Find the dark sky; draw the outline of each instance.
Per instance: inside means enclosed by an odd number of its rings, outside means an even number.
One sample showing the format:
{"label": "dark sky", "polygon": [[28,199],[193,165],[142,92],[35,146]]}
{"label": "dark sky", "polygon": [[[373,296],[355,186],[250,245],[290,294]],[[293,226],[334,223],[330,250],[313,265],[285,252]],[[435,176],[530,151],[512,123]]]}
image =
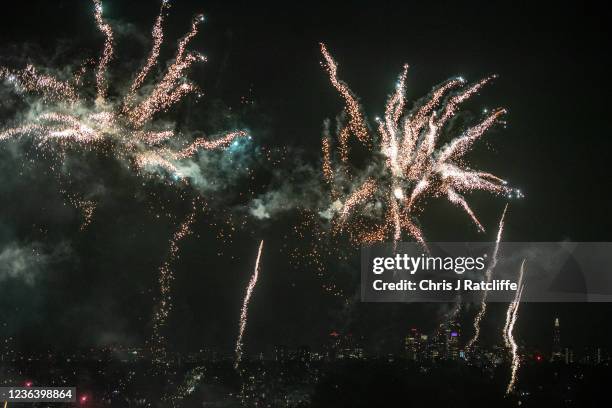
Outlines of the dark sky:
{"label": "dark sky", "polygon": [[[320,66],[318,42],[325,41],[340,65],[340,75],[361,98],[368,115],[379,115],[403,63],[409,63],[408,95],[411,100],[427,93],[433,85],[458,74],[474,81],[493,72],[501,76],[468,106],[475,108],[503,106],[509,108],[508,128],[491,133],[473,155],[473,163],[507,179],[522,189],[527,198],[511,203],[505,241],[612,241],[609,168],[611,143],[609,113],[609,15],[604,9],[578,2],[400,2],[288,2],[281,4],[247,1],[176,1],[167,19],[168,45],[184,33],[193,14],[204,11],[208,21],[190,48],[202,51],[210,61],[192,75],[207,93],[202,110],[221,105],[235,107],[251,87],[255,108],[243,119],[259,146],[289,147],[301,157],[316,160],[319,152],[321,122],[341,110],[339,99]],[[5,186],[0,191],[0,245],[36,240],[45,243],[70,240],[73,253],[50,266],[33,286],[8,281],[0,282],[2,311],[22,344],[32,347],[41,342],[54,347],[119,341],[140,342],[148,335],[156,268],[161,263],[174,220],[157,220],[143,207],[161,207],[134,193],[141,184],[115,165],[101,162],[96,180],[109,190],[90,229],[79,234],[77,214],[64,204],[52,177],[43,175],[44,166],[33,165],[24,170],[10,161],[1,166]],[[259,225],[255,222],[228,244],[216,240],[216,229],[206,219],[195,224],[198,235],[186,241],[177,268],[176,307],[170,320],[177,348],[192,349],[206,344],[230,349],[234,338],[241,297],[251,269],[259,238],[266,238],[261,281],[253,300],[246,344],[256,351],[277,343],[318,343],[333,327],[344,327],[371,338],[371,344],[392,346],[410,325],[431,326],[439,312],[437,305],[353,305],[347,313],[335,299],[321,293],[320,281],[309,267],[293,267],[283,244],[300,247],[301,243],[285,240],[295,219],[290,216]],[[101,38],[93,23],[89,1],[52,1],[35,0],[4,5],[0,20],[0,49],[4,63],[11,53],[39,50],[38,61],[60,45],[74,50],[74,55],[97,56]],[[611,344],[612,308],[609,304],[530,305],[523,307],[517,335],[531,345],[548,346],[553,315],[560,314],[570,344]],[[467,219],[441,202],[423,217],[431,241],[484,239],[473,234]],[[106,0],[104,13],[114,20],[133,25],[126,30],[148,36],[159,2]],[[486,225],[494,225],[504,205],[502,199],[485,196],[474,198],[474,206]],[[187,207],[172,191],[152,188],[178,220]],[[354,256],[349,266],[327,265],[332,276],[354,268],[348,288],[354,288],[359,260]],[[120,45],[120,54],[140,59],[148,50],[137,43]],[[296,157],[290,152],[278,168],[291,170]],[[490,330],[502,325],[493,321]]]}

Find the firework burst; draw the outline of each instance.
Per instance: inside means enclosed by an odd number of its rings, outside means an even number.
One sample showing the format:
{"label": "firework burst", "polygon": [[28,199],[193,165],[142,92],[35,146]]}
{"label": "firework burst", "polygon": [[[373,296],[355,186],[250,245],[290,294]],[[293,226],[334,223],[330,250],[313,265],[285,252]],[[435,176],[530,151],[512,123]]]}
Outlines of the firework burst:
{"label": "firework burst", "polygon": [[[167,173],[175,180],[184,178],[179,169],[179,163],[195,155],[201,150],[227,148],[235,139],[247,136],[244,131],[227,132],[211,140],[177,132],[174,125],[158,119],[159,114],[167,111],[190,94],[201,95],[199,87],[186,77],[193,64],[207,61],[203,55],[188,50],[189,42],[197,35],[204,15],[195,16],[187,33],[179,42],[175,56],[159,79],[146,82],[158,62],[164,37],[163,22],[170,5],[169,0],[163,0],[152,30],[152,47],[144,63],[127,88],[115,87],[109,79],[109,70],[115,55],[115,38],[112,26],[105,20],[101,0],[93,0],[95,22],[104,39],[103,49],[94,68],[92,77],[95,84],[95,98],[89,98],[91,85],[86,82],[87,63],[69,80],[29,65],[20,70],[0,67],[0,80],[9,85],[32,106],[32,111],[24,117],[32,118],[0,131],[0,141],[29,137],[33,139],[36,147],[54,153],[60,160],[65,159],[67,151],[72,148],[96,149],[120,160],[126,160],[136,172],[150,171]],[[180,241],[190,234],[196,211],[196,203],[194,199],[192,212],[179,227],[170,241],[169,254],[159,269],[159,302],[154,313],[152,346],[156,360],[164,361],[165,339],[162,330],[172,307],[171,285],[174,278],[172,266],[178,256]],[[65,192],[69,201],[83,212],[84,220],[81,230],[90,223],[96,203]]]}
{"label": "firework burst", "polygon": [[[406,233],[425,247],[425,239],[417,218],[427,197],[443,197],[465,211],[480,232],[485,230],[462,194],[479,190],[511,196],[520,195],[519,191],[508,187],[506,181],[490,173],[470,169],[466,166],[464,157],[472,148],[475,142],[507,112],[500,108],[490,112],[482,120],[445,145],[440,146],[440,140],[445,133],[449,123],[457,114],[460,105],[492,80],[493,75],[467,87],[463,78],[451,79],[434,89],[425,101],[416,105],[410,110],[406,109],[405,91],[408,66],[405,65],[399,77],[395,91],[389,98],[382,118],[376,118],[373,132],[357,99],[346,83],[338,78],[338,66],[324,44],[320,44],[325,67],[331,82],[344,101],[344,112],[337,124],[335,131],[338,154],[333,155],[331,131],[327,120],[323,138],[323,176],[331,191],[332,204],[328,211],[334,212],[333,227],[334,232],[346,232],[357,243],[380,241],[391,238],[397,243]],[[372,153],[373,159],[365,170],[358,171],[352,163],[348,142],[351,136]]]}
{"label": "firework burst", "polygon": [[[84,84],[83,71],[77,72],[73,78],[66,80],[41,71],[32,65],[20,70],[0,67],[0,79],[14,88],[17,94],[34,96],[34,103],[37,107],[35,118],[0,131],[0,141],[28,136],[34,139],[39,148],[53,146],[58,153],[74,145],[92,148],[99,148],[121,159],[126,159],[137,172],[145,169],[166,171],[176,178],[183,177],[176,164],[203,149],[213,149],[227,147],[234,139],[246,136],[244,131],[228,132],[213,140],[182,134],[160,121],[156,121],[157,115],[167,111],[190,94],[201,95],[199,88],[185,76],[192,64],[207,61],[203,55],[187,50],[189,43],[197,34],[204,17],[200,14],[193,19],[190,30],[179,42],[175,58],[158,81],[150,84],[142,91],[144,85],[152,70],[158,63],[160,49],[163,43],[163,32],[162,27],[165,14],[169,7],[169,0],[163,0],[159,14],[152,30],[153,44],[146,61],[129,86],[127,91],[113,88],[108,79],[108,70],[113,60],[115,42],[112,27],[104,18],[101,0],[93,0],[96,25],[104,37],[104,46],[94,71],[96,94],[94,101],[87,98],[88,86]],[[111,89],[120,96],[109,97]]]}

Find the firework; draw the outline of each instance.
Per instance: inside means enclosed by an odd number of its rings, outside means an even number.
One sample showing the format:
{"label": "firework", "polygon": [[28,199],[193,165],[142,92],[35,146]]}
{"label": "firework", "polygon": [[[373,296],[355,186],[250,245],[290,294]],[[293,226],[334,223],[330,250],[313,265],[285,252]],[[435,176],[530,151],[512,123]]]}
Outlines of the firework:
{"label": "firework", "polygon": [[[500,220],[497,234],[494,248],[491,256],[491,260],[485,272],[485,278],[487,283],[491,282],[495,266],[496,267],[498,260],[498,252],[503,232],[505,214],[506,216],[507,206],[506,204]],[[468,342],[466,345],[466,350],[471,350],[472,347],[478,339],[480,334],[480,323],[486,312],[488,292],[486,289],[480,302],[480,308],[474,319],[474,335]]]}
{"label": "firework", "polygon": [[264,241],[262,240],[259,246],[258,252],[253,273],[247,287],[241,311],[238,336],[235,349],[235,368],[238,368],[242,358],[243,337],[247,322],[249,302],[258,279],[259,271],[259,265],[263,247]]}
{"label": "firework", "polygon": [[[514,308],[514,302],[511,302],[507,310],[506,317],[506,322],[502,333],[505,346],[510,349],[511,348],[511,344],[509,336],[509,328]],[[521,288],[523,279],[524,268],[525,258],[521,264],[519,275],[519,279],[517,283],[517,291],[515,294],[515,298]]]}
{"label": "firework", "polygon": [[87,87],[83,83],[84,72],[80,71],[69,80],[43,73],[29,64],[23,71],[0,67],[0,78],[13,87],[18,94],[34,96],[37,107],[34,119],[0,131],[0,141],[28,136],[35,140],[38,147],[49,147],[52,141],[57,152],[72,146],[98,148],[130,163],[135,170],[162,170],[170,173],[176,178],[183,178],[176,163],[195,154],[201,149],[226,148],[234,139],[246,136],[245,131],[230,131],[213,141],[199,136],[193,140],[154,118],[159,114],[166,111],[190,94],[200,95],[200,89],[185,76],[192,64],[207,60],[203,55],[187,50],[189,43],[196,35],[204,17],[200,14],[193,19],[190,30],[179,42],[176,56],[159,80],[146,87],[147,91],[141,91],[152,68],[158,64],[160,49],[163,43],[162,23],[170,1],[164,0],[152,31],[153,43],[152,48],[144,64],[129,86],[127,91],[113,88],[113,98],[109,97],[110,84],[108,70],[114,56],[114,38],[112,26],[105,21],[101,0],[93,0],[95,23],[104,37],[104,47],[94,72],[96,92],[95,101],[87,100]]}
{"label": "firework", "polygon": [[199,366],[192,369],[187,372],[184,379],[182,383],[178,388],[175,394],[172,396],[164,398],[165,400],[169,400],[173,407],[181,406],[184,399],[193,394],[197,387],[205,376],[206,370],[204,366]]}
{"label": "firework", "polygon": [[[383,118],[375,118],[375,131],[371,130],[358,100],[346,83],[338,78],[338,66],[324,44],[320,44],[325,67],[331,82],[344,101],[344,112],[336,127],[336,133],[339,161],[334,165],[328,121],[323,139],[323,172],[325,180],[332,188],[332,202],[340,197],[342,205],[333,222],[333,230],[337,232],[346,231],[355,242],[383,241],[390,236],[396,243],[406,233],[425,247],[425,238],[416,218],[427,197],[443,197],[465,211],[480,231],[484,229],[462,194],[478,190],[511,196],[520,195],[519,191],[508,187],[505,181],[490,173],[470,169],[464,163],[464,157],[482,135],[497,122],[506,111],[500,108],[488,113],[481,122],[471,127],[445,145],[440,147],[440,140],[446,133],[449,122],[456,116],[460,105],[475,94],[495,77],[488,77],[470,86],[461,78],[452,79],[435,88],[425,101],[417,104],[410,110],[406,109],[405,91],[408,66],[405,65],[399,77],[396,88],[386,104]],[[351,135],[372,153],[373,160],[365,170],[358,171],[350,162],[348,140]]]}
{"label": "firework", "polygon": [[[235,140],[246,136],[246,132],[239,130],[226,132],[212,139],[178,131],[175,124],[157,118],[189,95],[202,96],[199,87],[187,78],[188,71],[194,64],[206,61],[204,56],[189,49],[190,42],[197,35],[204,16],[200,14],[194,17],[188,32],[179,40],[176,55],[159,78],[148,80],[154,67],[159,64],[160,50],[164,41],[163,23],[170,4],[168,0],[163,0],[152,30],[152,47],[141,68],[126,88],[115,86],[109,73],[115,53],[115,39],[112,26],[104,19],[102,0],[93,0],[95,24],[104,38],[103,48],[92,73],[93,84],[87,81],[88,64],[83,65],[72,78],[51,75],[49,70],[28,65],[23,69],[0,68],[0,80],[12,87],[17,95],[23,96],[32,107],[27,120],[0,130],[0,141],[31,137],[37,149],[53,152],[60,160],[64,159],[67,151],[74,148],[94,149],[126,162],[138,173],[153,171],[159,174],[169,173],[173,180],[184,179],[179,169],[181,161],[191,158],[200,151],[226,148]],[[159,299],[154,313],[152,347],[155,360],[161,362],[165,361],[165,339],[162,332],[172,307],[171,287],[174,277],[172,268],[178,257],[179,243],[190,234],[197,208],[194,200],[191,214],[179,225],[170,241],[167,258],[159,268]],[[81,230],[90,223],[96,204],[65,192],[70,202],[82,211],[84,218]],[[95,97],[90,98],[92,85],[95,86]]]}
{"label": "firework", "polygon": [[518,369],[520,365],[520,358],[517,353],[518,347],[513,336],[513,330],[517,319],[518,311],[524,287],[523,278],[524,272],[525,258],[521,264],[519,275],[518,287],[516,291],[514,300],[509,304],[507,312],[506,322],[503,333],[504,341],[512,356],[511,377],[505,393],[509,394],[514,388],[516,381]]}
{"label": "firework", "polygon": [[167,319],[172,309],[172,298],[171,293],[172,283],[174,279],[173,265],[177,259],[179,254],[179,243],[192,233],[191,228],[195,220],[198,209],[196,199],[192,204],[192,210],[179,226],[170,240],[167,258],[162,264],[159,269],[158,281],[160,290],[158,303],[153,318],[153,327],[152,350],[155,361],[161,363],[165,362],[166,341],[163,332]]}

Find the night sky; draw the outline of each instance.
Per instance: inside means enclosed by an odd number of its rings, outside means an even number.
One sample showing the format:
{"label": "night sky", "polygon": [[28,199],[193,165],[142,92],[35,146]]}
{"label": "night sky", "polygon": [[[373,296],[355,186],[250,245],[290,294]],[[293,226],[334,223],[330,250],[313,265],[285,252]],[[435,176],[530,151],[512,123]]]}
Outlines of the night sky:
{"label": "night sky", "polygon": [[[509,180],[523,191],[526,198],[510,202],[505,241],[612,241],[609,163],[612,144],[609,115],[608,13],[584,4],[513,2],[404,2],[400,5],[382,2],[303,2],[280,5],[242,1],[175,1],[167,19],[165,59],[172,57],[176,40],[185,33],[195,12],[204,12],[208,20],[189,48],[203,52],[210,60],[190,75],[206,91],[202,102],[189,101],[175,109],[175,120],[216,133],[229,124],[248,128],[253,136],[252,157],[243,158],[253,170],[252,177],[237,172],[218,192],[202,195],[214,210],[199,218],[176,263],[175,307],[169,320],[170,345],[181,351],[205,346],[230,350],[235,340],[242,295],[251,272],[259,239],[266,239],[259,286],[254,294],[245,342],[249,351],[270,350],[273,344],[318,346],[332,329],[358,334],[371,349],[395,351],[409,327],[433,328],[444,308],[435,304],[410,305],[362,304],[354,298],[348,307],[321,290],[322,281],[336,280],[353,297],[359,277],[358,250],[353,248],[348,262],[327,262],[328,276],[319,279],[311,268],[288,256],[292,249],[307,250],[308,244],[291,234],[298,217],[291,209],[265,221],[251,219],[229,239],[218,239],[228,217],[245,214],[250,198],[275,188],[299,165],[319,166],[321,122],[342,110],[341,101],[320,65],[319,42],[325,42],[340,65],[340,75],[360,97],[368,116],[380,114],[403,63],[409,63],[408,100],[419,98],[445,79],[459,74],[472,81],[496,72],[500,77],[466,105],[468,112],[501,106],[508,108],[508,128],[491,131],[470,156],[471,163]],[[109,159],[84,152],[73,159],[77,168],[71,191],[94,191],[99,203],[94,220],[84,232],[79,231],[80,215],[60,194],[62,187],[44,160],[8,144],[0,147],[0,250],[33,249],[45,255],[27,264],[23,277],[8,277],[0,268],[0,309],[3,335],[14,335],[21,349],[62,348],[119,343],[140,345],[148,338],[157,272],[176,224],[188,212],[189,200],[199,192],[143,180]],[[33,1],[5,5],[0,16],[0,64],[21,67],[28,61],[57,68],[97,56],[102,43],[89,1]],[[612,306],[608,304],[527,304],[522,306],[515,336],[529,345],[550,347],[553,317],[561,317],[564,341],[571,345],[611,345]],[[445,201],[433,202],[421,218],[429,241],[491,240],[505,201],[486,194],[476,194],[470,199],[489,233],[477,234],[465,215]],[[148,50],[148,38],[159,2],[105,0],[105,15],[118,25],[118,59],[136,69]],[[485,340],[498,341],[504,305],[495,305],[485,325]],[[285,152],[275,166],[262,158],[261,148]],[[5,99],[0,102],[0,121],[10,121],[14,107]],[[254,103],[246,107],[239,102],[244,96]]]}

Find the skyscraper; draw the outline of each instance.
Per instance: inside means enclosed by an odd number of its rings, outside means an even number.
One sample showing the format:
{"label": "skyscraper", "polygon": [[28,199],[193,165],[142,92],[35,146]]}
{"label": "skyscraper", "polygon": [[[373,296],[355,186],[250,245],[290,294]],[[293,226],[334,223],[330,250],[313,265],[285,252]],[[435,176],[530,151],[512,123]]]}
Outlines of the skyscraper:
{"label": "skyscraper", "polygon": [[459,359],[459,326],[455,325],[450,331],[447,338],[447,347],[448,359],[455,360]]}
{"label": "skyscraper", "polygon": [[573,349],[566,347],[565,350],[565,364],[572,364],[574,361]]}
{"label": "skyscraper", "polygon": [[304,346],[300,346],[297,350],[297,359],[301,364],[305,364],[306,365],[310,363],[311,355],[311,351],[309,346],[303,345]]}
{"label": "skyscraper", "polygon": [[412,361],[416,361],[419,359],[420,343],[420,334],[416,328],[412,328],[409,334],[405,337],[404,342],[404,352],[405,358]]}
{"label": "skyscraper", "polygon": [[552,348],[551,361],[562,361],[562,352],[560,332],[560,324],[559,319],[560,318],[556,317],[554,322],[553,335],[553,343]]}
{"label": "skyscraper", "polygon": [[274,348],[274,358],[276,362],[285,363],[288,359],[288,351],[287,346],[283,345],[275,345]]}

